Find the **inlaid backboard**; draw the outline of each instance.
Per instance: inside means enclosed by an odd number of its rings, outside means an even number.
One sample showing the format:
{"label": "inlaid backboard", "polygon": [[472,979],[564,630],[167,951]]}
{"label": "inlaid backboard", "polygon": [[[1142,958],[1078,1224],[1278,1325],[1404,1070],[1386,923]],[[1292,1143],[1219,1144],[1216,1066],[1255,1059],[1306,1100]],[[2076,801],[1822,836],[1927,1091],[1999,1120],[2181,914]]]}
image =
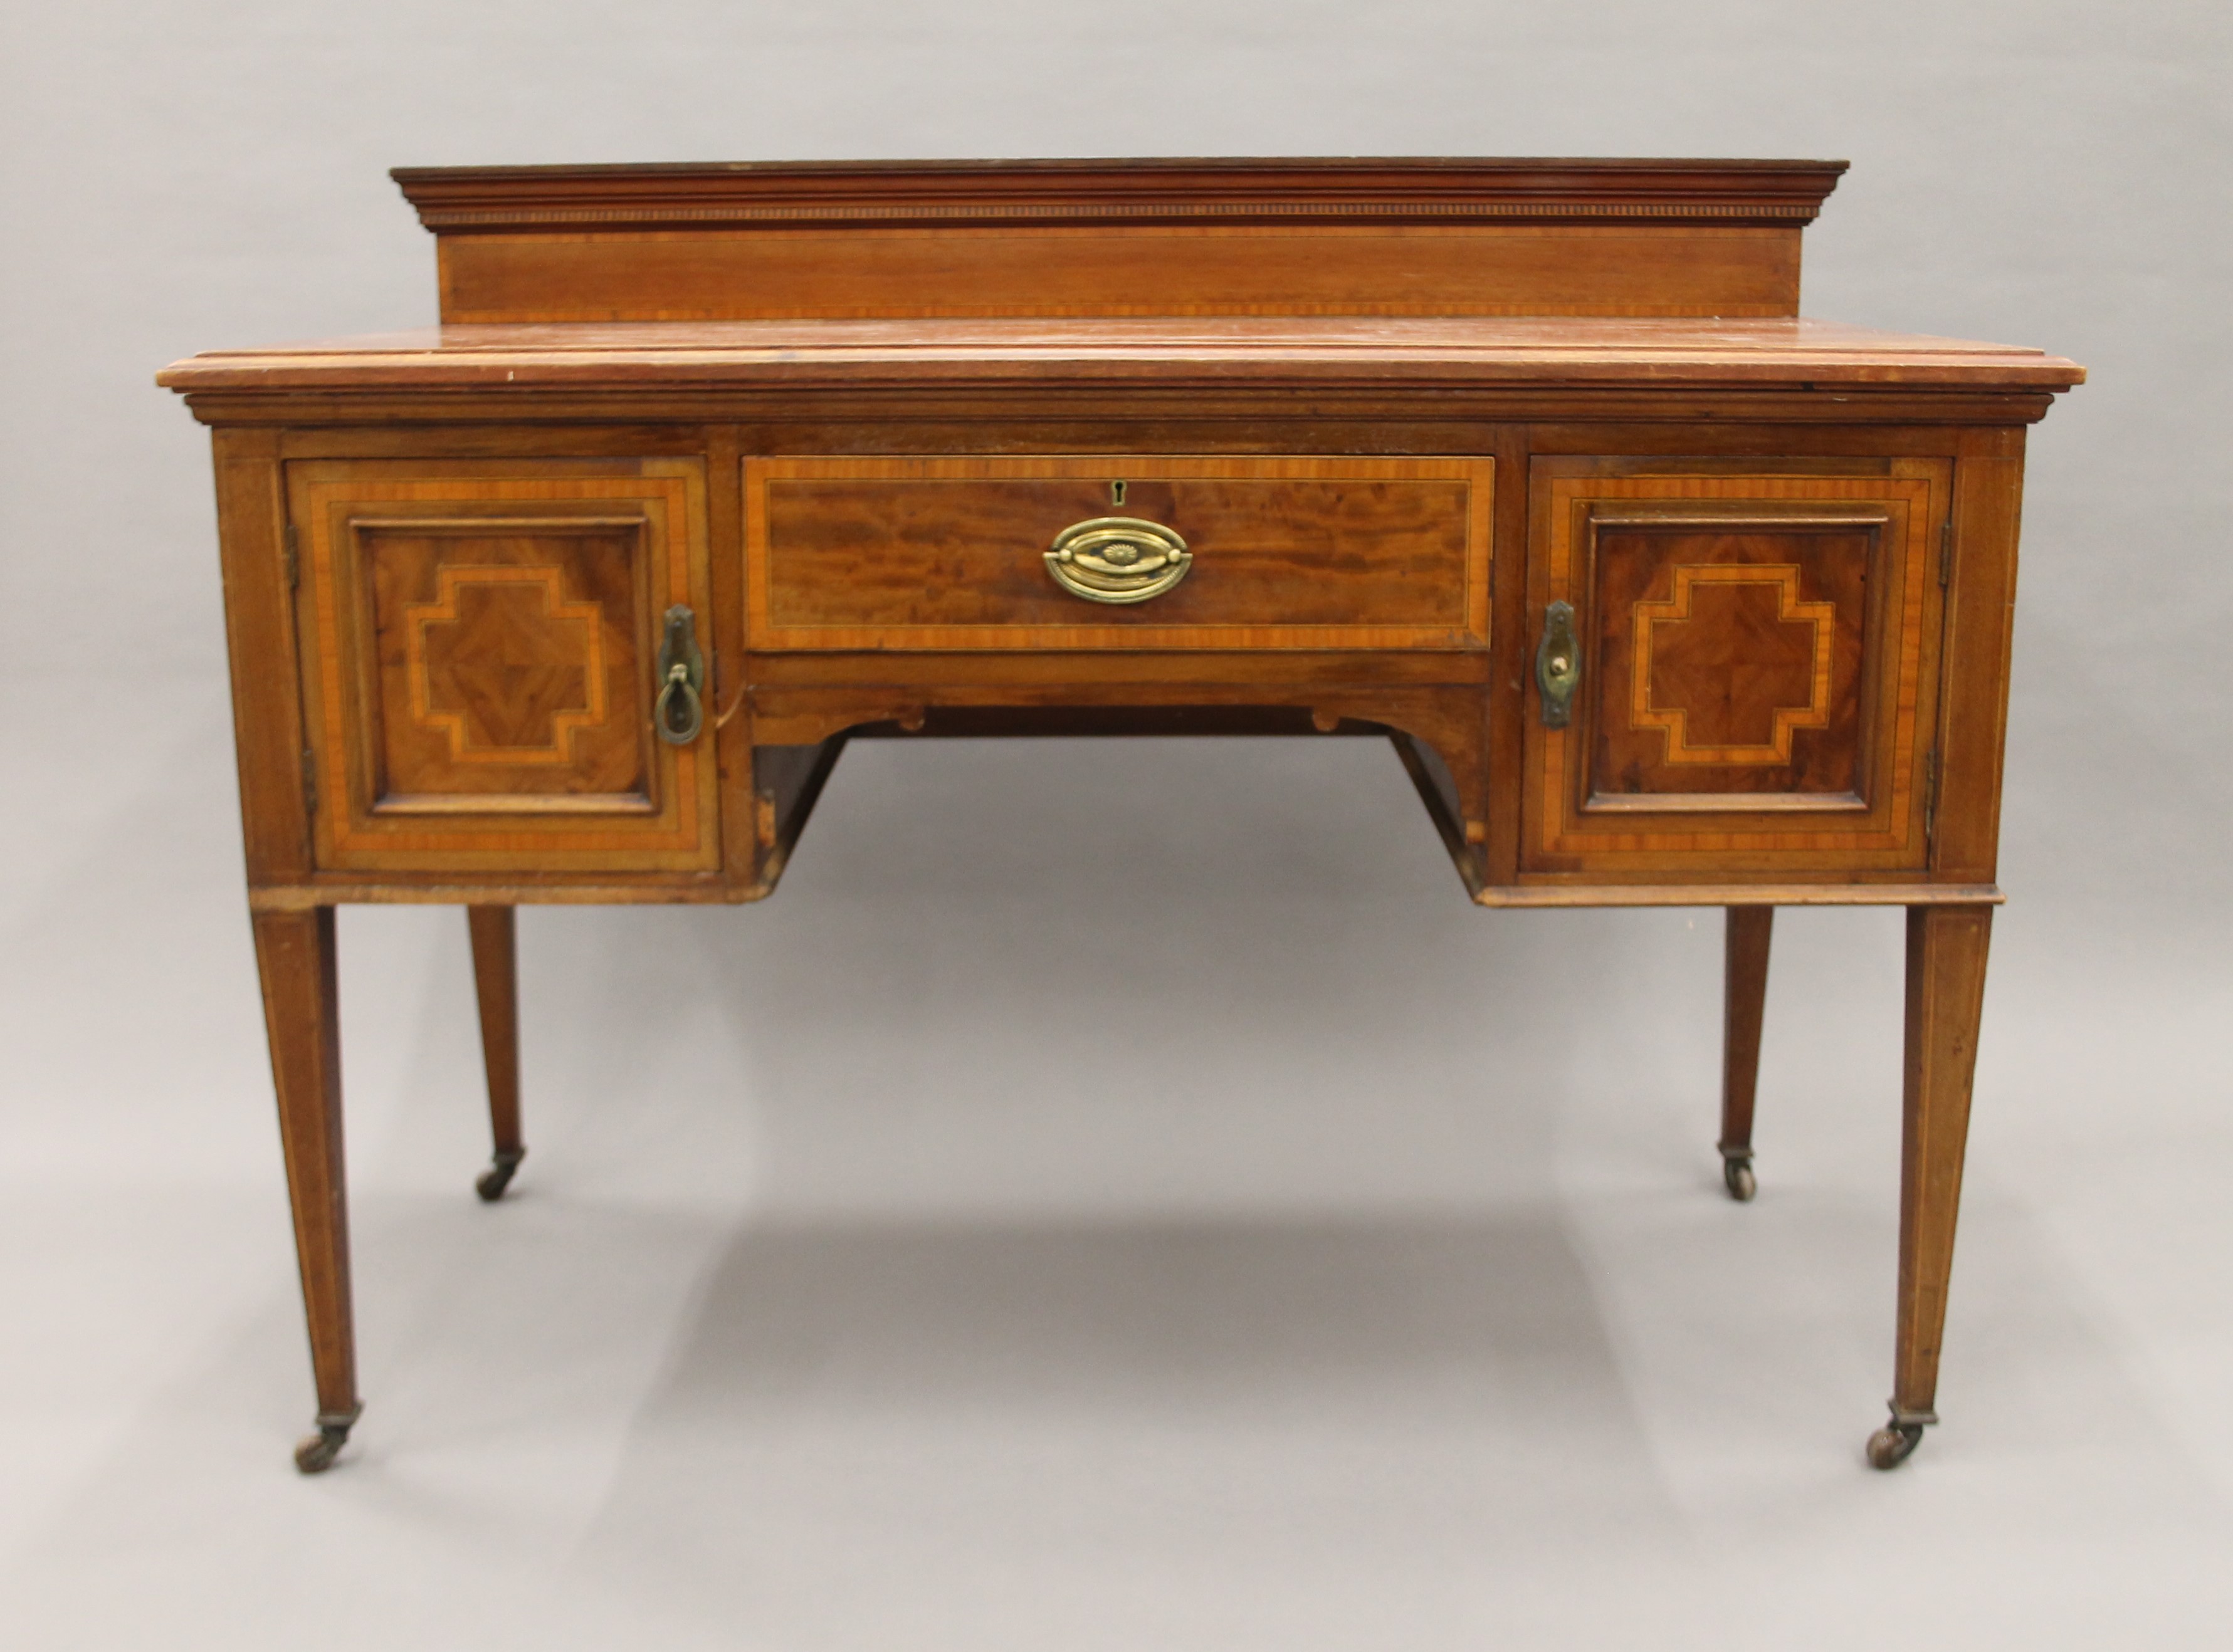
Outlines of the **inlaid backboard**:
{"label": "inlaid backboard", "polygon": [[442,320],[447,324],[962,316],[1388,315],[1796,315],[1802,233],[1845,169],[1843,161],[1315,159],[1154,159],[400,169],[394,175],[439,242]]}

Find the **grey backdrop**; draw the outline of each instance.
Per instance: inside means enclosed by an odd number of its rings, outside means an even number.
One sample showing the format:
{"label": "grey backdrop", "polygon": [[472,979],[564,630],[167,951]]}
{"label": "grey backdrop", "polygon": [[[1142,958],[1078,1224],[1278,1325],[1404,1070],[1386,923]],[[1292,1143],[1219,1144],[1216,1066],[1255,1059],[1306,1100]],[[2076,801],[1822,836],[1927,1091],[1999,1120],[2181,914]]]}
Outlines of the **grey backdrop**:
{"label": "grey backdrop", "polygon": [[[328,1644],[892,1646],[1879,1644],[1888,1610],[1946,1644],[2204,1644],[2228,1623],[2233,1318],[2228,1312],[2228,681],[2233,25],[2214,3],[1579,4],[1041,3],[143,3],[82,0],[5,16],[0,648],[0,1635],[24,1646],[277,1645],[320,1620]],[[449,910],[347,912],[342,965],[367,1419],[345,1473],[297,1484],[283,1451],[310,1409],[243,901],[205,433],[150,375],[192,350],[430,322],[433,249],[384,175],[393,164],[815,157],[1235,153],[1794,155],[1854,162],[1807,242],[1808,314],[2046,347],[2093,371],[2034,434],[1996,942],[1938,1438],[1889,1480],[1854,1466],[1888,1382],[1898,1041],[1898,916],[1788,914],[1780,923],[1763,1082],[1761,1201],[1740,1212],[1715,1191],[1716,914],[1495,914],[1469,908],[1392,755],[1370,742],[871,745],[848,754],[779,894],[740,910],[533,911],[523,918],[530,1158],[513,1204],[482,1212],[466,1186],[485,1150],[461,920]]]}

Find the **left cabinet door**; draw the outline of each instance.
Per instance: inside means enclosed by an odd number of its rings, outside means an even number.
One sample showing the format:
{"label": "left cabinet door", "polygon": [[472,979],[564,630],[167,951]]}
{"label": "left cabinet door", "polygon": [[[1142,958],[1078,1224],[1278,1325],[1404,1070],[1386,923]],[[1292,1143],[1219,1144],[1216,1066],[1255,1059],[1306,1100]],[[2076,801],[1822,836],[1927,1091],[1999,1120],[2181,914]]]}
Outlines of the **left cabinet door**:
{"label": "left cabinet door", "polygon": [[686,606],[706,660],[713,659],[703,463],[692,459],[518,461],[304,460],[288,465],[289,518],[296,546],[304,699],[316,794],[314,818],[317,863],[325,869],[546,873],[714,870],[719,853],[710,680],[705,729],[686,745],[661,739],[653,721],[666,615]]}

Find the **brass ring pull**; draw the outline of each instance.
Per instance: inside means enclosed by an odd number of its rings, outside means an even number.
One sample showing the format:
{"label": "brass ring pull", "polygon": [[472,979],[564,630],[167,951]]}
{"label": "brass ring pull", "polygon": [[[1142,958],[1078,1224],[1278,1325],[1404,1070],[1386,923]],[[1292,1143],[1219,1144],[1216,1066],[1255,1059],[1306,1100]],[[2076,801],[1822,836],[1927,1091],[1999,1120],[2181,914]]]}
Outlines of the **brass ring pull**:
{"label": "brass ring pull", "polygon": [[1058,534],[1045,558],[1050,574],[1063,589],[1090,602],[1117,605],[1142,602],[1170,590],[1186,576],[1194,560],[1182,538],[1170,529],[1141,519],[1104,517],[1077,523]]}
{"label": "brass ring pull", "polygon": [[689,745],[698,738],[705,723],[702,694],[705,674],[704,657],[694,639],[694,615],[687,605],[671,606],[665,615],[663,640],[656,664],[661,680],[652,713],[656,735],[666,743],[678,746]]}
{"label": "brass ring pull", "polygon": [[689,681],[687,667],[678,663],[671,668],[655,701],[654,716],[660,737],[670,745],[686,745],[695,739],[703,725],[702,698]]}

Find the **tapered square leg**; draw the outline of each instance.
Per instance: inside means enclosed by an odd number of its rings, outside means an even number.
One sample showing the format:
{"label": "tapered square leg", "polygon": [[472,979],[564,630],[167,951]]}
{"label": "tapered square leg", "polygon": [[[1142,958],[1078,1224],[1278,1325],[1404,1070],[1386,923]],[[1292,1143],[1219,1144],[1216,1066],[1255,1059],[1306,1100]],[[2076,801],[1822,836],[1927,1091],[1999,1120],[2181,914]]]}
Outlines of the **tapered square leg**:
{"label": "tapered square leg", "polygon": [[1919,907],[1908,909],[1901,1206],[1895,1381],[1890,1424],[1871,1438],[1868,1456],[1878,1467],[1893,1467],[1912,1452],[1925,1425],[1937,1421],[1934,1405],[1969,1122],[1992,910],[1982,905]]}
{"label": "tapered square leg", "polygon": [[1755,1195],[1752,1135],[1774,908],[1767,906],[1734,906],[1726,909],[1724,1059],[1720,1153],[1723,1160],[1725,1184],[1732,1198],[1746,1202]]}
{"label": "tapered square leg", "polygon": [[341,1103],[335,912],[330,907],[309,911],[256,914],[252,918],[317,1398],[316,1434],[301,1442],[295,1457],[303,1473],[319,1473],[330,1467],[361,1409],[356,1387]]}
{"label": "tapered square leg", "polygon": [[486,1202],[500,1199],[525,1155],[520,1118],[515,913],[511,907],[469,907],[467,913],[491,1115],[493,1151],[491,1165],[476,1181],[477,1193]]}

